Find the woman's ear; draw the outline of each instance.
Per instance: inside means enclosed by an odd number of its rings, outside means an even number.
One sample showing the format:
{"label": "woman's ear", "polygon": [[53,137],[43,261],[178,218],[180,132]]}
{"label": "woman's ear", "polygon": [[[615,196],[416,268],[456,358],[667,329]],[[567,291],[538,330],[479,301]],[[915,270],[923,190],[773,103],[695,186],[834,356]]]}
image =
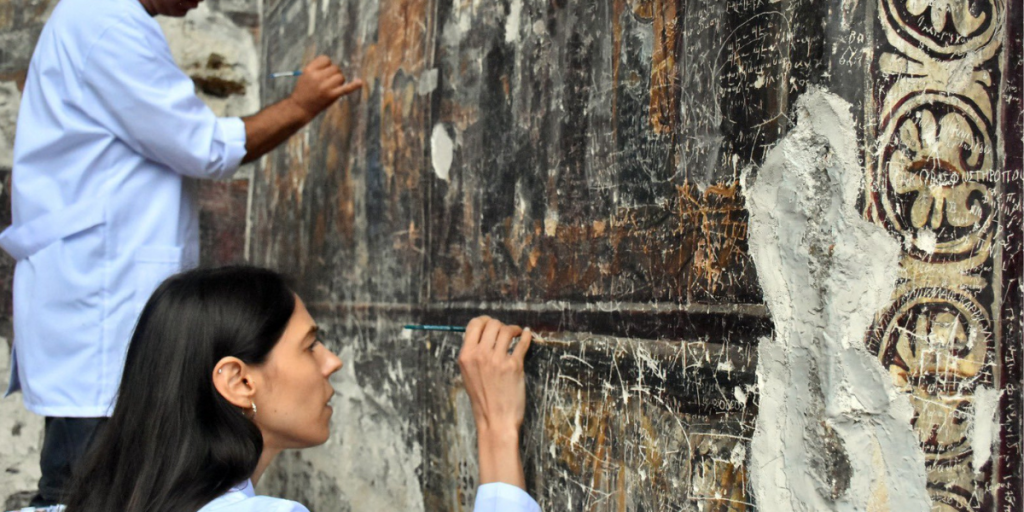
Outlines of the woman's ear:
{"label": "woman's ear", "polygon": [[212,377],[215,388],[228,402],[237,407],[247,410],[251,408],[255,389],[250,367],[238,358],[230,356],[222,358],[215,366]]}

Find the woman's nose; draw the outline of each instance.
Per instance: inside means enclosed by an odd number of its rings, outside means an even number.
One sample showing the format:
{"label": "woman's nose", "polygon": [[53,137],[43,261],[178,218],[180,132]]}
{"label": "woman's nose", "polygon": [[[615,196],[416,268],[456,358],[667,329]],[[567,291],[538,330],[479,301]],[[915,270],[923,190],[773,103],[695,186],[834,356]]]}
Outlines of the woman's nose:
{"label": "woman's nose", "polygon": [[325,375],[329,376],[339,370],[343,365],[343,363],[339,357],[332,352],[328,351],[328,356],[325,362]]}

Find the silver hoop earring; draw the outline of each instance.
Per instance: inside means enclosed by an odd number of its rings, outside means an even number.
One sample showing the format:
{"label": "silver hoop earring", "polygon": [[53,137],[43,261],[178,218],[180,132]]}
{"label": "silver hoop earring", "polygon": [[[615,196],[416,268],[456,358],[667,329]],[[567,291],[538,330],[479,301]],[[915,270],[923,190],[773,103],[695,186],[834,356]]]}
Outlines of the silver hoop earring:
{"label": "silver hoop earring", "polygon": [[252,419],[254,420],[257,414],[257,408],[254,401],[252,401],[251,404],[252,411],[253,413],[253,417]]}

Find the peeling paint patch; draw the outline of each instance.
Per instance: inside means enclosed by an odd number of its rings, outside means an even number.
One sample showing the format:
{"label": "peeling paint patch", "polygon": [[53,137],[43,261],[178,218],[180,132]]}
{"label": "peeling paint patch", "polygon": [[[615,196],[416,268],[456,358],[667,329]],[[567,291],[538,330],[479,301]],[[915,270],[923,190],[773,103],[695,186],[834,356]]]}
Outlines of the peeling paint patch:
{"label": "peeling paint patch", "polygon": [[13,151],[16,121],[21,95],[14,81],[0,83],[0,168],[10,169],[13,164]]}
{"label": "peeling paint patch", "polygon": [[1001,395],[1000,391],[983,386],[979,386],[975,391],[974,400],[974,417],[971,431],[972,459],[972,466],[976,473],[980,473],[981,469],[991,459],[993,448],[999,429],[997,412]]}
{"label": "peeling paint patch", "polygon": [[428,94],[436,90],[438,83],[439,72],[437,68],[427,70],[421,74],[417,87],[417,94],[422,95]]}
{"label": "peeling paint patch", "polygon": [[509,14],[506,20],[505,31],[505,43],[515,43],[519,38],[519,31],[521,23],[521,19],[523,4],[523,0],[513,0],[511,4]]}
{"label": "peeling paint patch", "polygon": [[449,179],[449,173],[453,160],[454,144],[443,124],[438,124],[434,126],[431,136],[431,157],[434,173],[438,178],[447,182]]}

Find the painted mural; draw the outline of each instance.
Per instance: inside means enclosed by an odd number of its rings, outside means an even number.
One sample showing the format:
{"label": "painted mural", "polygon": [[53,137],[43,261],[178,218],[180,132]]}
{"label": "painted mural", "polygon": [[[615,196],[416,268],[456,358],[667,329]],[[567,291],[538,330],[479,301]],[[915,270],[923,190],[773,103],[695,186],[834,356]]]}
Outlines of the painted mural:
{"label": "painted mural", "polygon": [[[254,180],[252,258],[295,275],[301,294],[347,365],[335,385],[347,400],[335,413],[333,440],[319,452],[284,457],[268,474],[265,490],[302,500],[313,510],[470,510],[476,475],[472,419],[455,362],[457,336],[402,332],[404,322],[461,323],[483,312],[532,327],[545,337],[528,360],[529,409],[523,438],[529,490],[547,510],[774,510],[754,499],[750,444],[760,413],[758,346],[773,336],[773,317],[750,252],[747,204],[740,176],[759,166],[797,124],[793,106],[809,89],[826,89],[852,106],[863,184],[860,212],[902,245],[896,290],[863,339],[896,388],[910,397],[933,510],[1013,510],[1020,485],[1019,255],[1020,149],[1020,40],[1021,7],[1004,0],[619,0],[575,2],[564,0],[264,0],[264,68],[287,71],[324,52],[369,84],[360,97],[344,101],[264,161]],[[825,423],[809,430],[823,439],[823,496],[838,503],[848,491],[844,449]],[[264,103],[280,100],[291,87],[277,80],[263,85]],[[986,428],[995,439],[991,453],[977,453],[976,438]],[[981,404],[1001,403],[988,425],[976,425]]]}
{"label": "painted mural", "polygon": [[[1020,422],[1017,351],[1019,330],[1005,322],[1018,322],[1019,309],[1005,308],[1008,293],[1014,293],[1019,272],[1004,263],[1005,253],[1020,250],[1005,243],[1014,236],[1007,221],[1019,211],[1020,168],[1009,167],[1004,137],[1015,137],[1008,130],[1006,109],[1020,108],[1007,99],[1005,73],[1020,73],[1019,49],[1006,48],[1009,2],[881,0],[877,5],[878,33],[874,64],[877,70],[869,104],[877,124],[866,130],[870,133],[865,174],[868,191],[864,215],[887,229],[903,246],[899,283],[890,306],[879,314],[867,340],[898,387],[913,397],[914,425],[925,453],[933,511],[997,510],[1011,510],[1020,499],[1018,485],[1000,489],[1000,481],[1019,481],[1020,467],[1000,465],[998,458],[979,457],[970,438],[976,430],[993,427],[974,422],[995,421],[1004,435],[1003,458],[1017,457]],[[1001,396],[999,417],[980,418],[974,414],[981,397]],[[1019,5],[1013,22],[1020,26]]]}

